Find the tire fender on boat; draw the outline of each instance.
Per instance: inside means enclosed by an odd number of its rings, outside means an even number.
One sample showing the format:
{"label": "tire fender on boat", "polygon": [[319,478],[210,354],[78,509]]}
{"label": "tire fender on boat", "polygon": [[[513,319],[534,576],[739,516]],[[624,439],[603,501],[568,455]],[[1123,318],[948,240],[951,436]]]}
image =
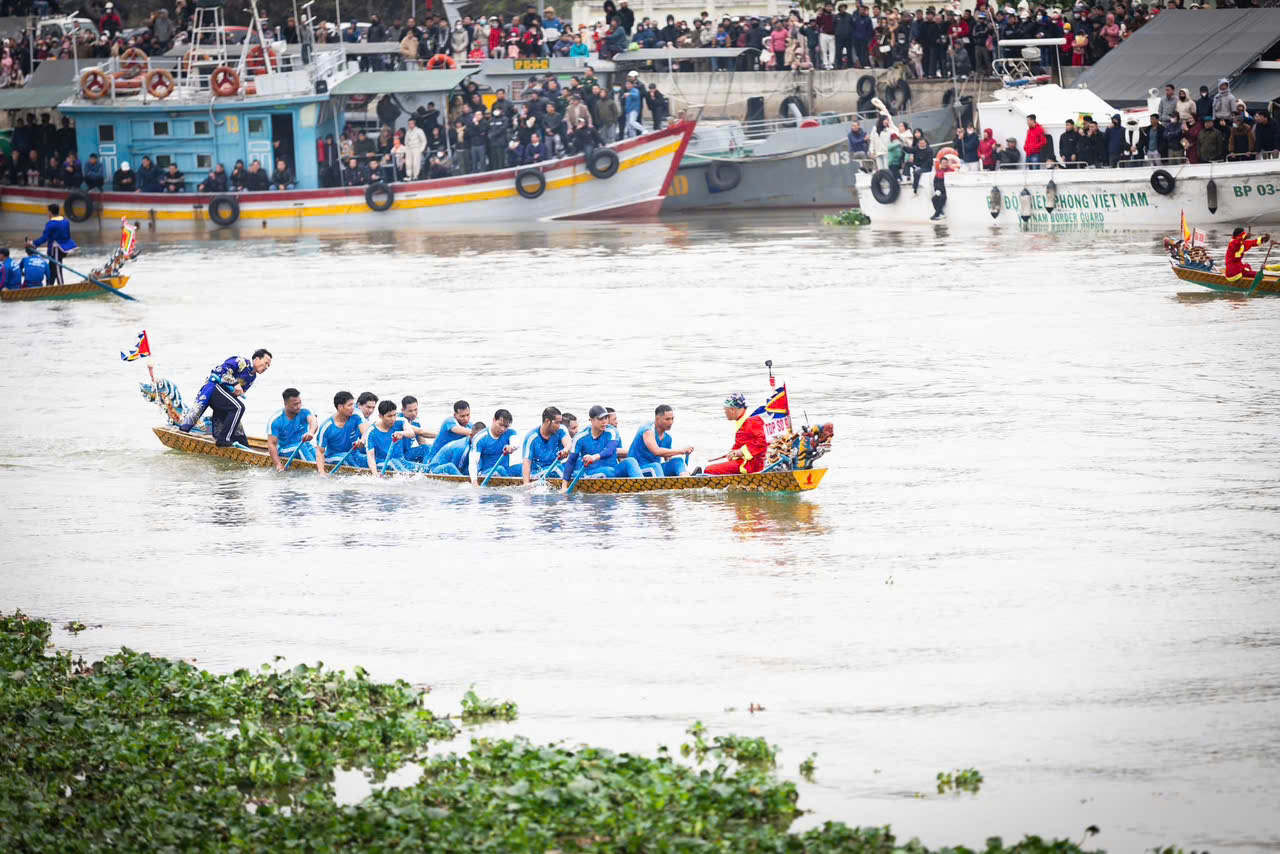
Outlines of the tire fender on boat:
{"label": "tire fender on boat", "polygon": [[803,99],[795,95],[791,95],[783,99],[780,106],[780,116],[784,119],[789,119],[794,118],[790,109],[793,104],[798,111],[801,117],[808,116],[809,114],[808,106]]}
{"label": "tire fender on boat", "polygon": [[991,217],[997,219],[1001,212],[1003,199],[1002,194],[999,188],[994,185],[988,195],[988,206]]}
{"label": "tire fender on boat", "polygon": [[68,219],[76,223],[86,222],[93,214],[93,202],[88,193],[78,190],[74,190],[69,193],[64,202],[63,209]]}
{"label": "tire fender on boat", "polygon": [[237,222],[240,216],[240,208],[237,200],[234,196],[222,194],[213,197],[210,201],[207,209],[210,220],[221,227],[229,226]]}
{"label": "tire fender on boat", "polygon": [[1162,195],[1169,195],[1174,191],[1176,184],[1175,179],[1171,173],[1164,169],[1157,169],[1152,174],[1150,180],[1151,185],[1156,192]]}
{"label": "tire fender on boat", "polygon": [[1051,178],[1047,185],[1045,195],[1046,199],[1045,206],[1046,212],[1051,214],[1057,206],[1058,200],[1058,193],[1056,184]]}
{"label": "tire fender on boat", "polygon": [[742,168],[738,163],[726,160],[716,160],[706,170],[706,181],[709,188],[715,192],[726,192],[734,189],[740,184],[742,177]]}
{"label": "tire fender on boat", "polygon": [[1029,190],[1025,186],[1019,195],[1019,215],[1023,222],[1027,222],[1031,219],[1033,210],[1033,199]]}
{"label": "tire fender on boat", "polygon": [[873,198],[882,205],[889,205],[895,202],[899,196],[901,187],[890,171],[886,169],[880,169],[871,175],[870,187]]}
{"label": "tire fender on boat", "polygon": [[587,168],[591,175],[598,179],[608,179],[618,172],[620,165],[620,161],[616,152],[608,148],[597,148],[587,160]]}
{"label": "tire fender on boat", "polygon": [[856,90],[859,97],[866,98],[872,97],[876,94],[878,85],[876,77],[871,74],[864,74],[857,79],[856,86]]}
{"label": "tire fender on boat", "polygon": [[1216,181],[1210,177],[1206,187],[1207,202],[1209,213],[1214,214],[1218,208],[1218,198]]}
{"label": "tire fender on boat", "polygon": [[[518,171],[515,177],[515,187],[519,195],[527,199],[536,199],[544,193],[546,188],[546,179],[542,172],[536,169],[529,168]],[[533,181],[532,186],[528,186],[529,181]]]}
{"label": "tire fender on boat", "polygon": [[365,191],[365,200],[368,207],[375,212],[383,212],[391,208],[394,203],[394,189],[389,185],[383,182],[376,182],[368,186]]}

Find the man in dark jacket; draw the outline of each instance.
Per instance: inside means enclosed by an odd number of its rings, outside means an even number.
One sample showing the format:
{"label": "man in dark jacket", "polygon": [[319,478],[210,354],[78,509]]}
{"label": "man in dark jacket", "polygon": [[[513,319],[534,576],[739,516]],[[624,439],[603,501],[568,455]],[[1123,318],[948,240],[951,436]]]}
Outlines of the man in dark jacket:
{"label": "man in dark jacket", "polygon": [[1111,116],[1111,122],[1105,133],[1105,142],[1106,164],[1112,167],[1117,167],[1129,149],[1125,131],[1121,124],[1121,117],[1118,113]]}
{"label": "man in dark jacket", "polygon": [[866,132],[862,128],[859,121],[855,120],[851,123],[851,128],[847,136],[849,147],[851,157],[862,159],[868,158],[869,152],[869,140]]}
{"label": "man in dark jacket", "polygon": [[847,4],[841,3],[834,18],[835,52],[835,64],[836,68],[851,67],[854,63],[854,17],[847,12]]}
{"label": "man in dark jacket", "polygon": [[866,68],[871,67],[869,48],[871,42],[875,35],[875,24],[870,15],[870,11],[866,6],[858,5],[858,13],[854,16],[853,27],[853,41],[859,67]]}
{"label": "man in dark jacket", "polygon": [[[255,159],[250,165],[248,172],[245,177],[245,187],[246,191],[266,191],[269,187],[269,177],[266,171],[262,167],[259,161]],[[367,182],[367,171],[366,173],[366,184]]]}
{"label": "man in dark jacket", "polygon": [[1258,153],[1274,152],[1280,148],[1280,136],[1277,132],[1277,128],[1267,112],[1259,110],[1255,114],[1255,122],[1253,130],[1256,144],[1256,149]]}
{"label": "man in dark jacket", "polygon": [[144,156],[137,171],[136,178],[137,187],[141,192],[156,193],[163,191],[162,171],[152,162],[149,156]]}
{"label": "man in dark jacket", "polygon": [[205,193],[224,193],[228,191],[228,179],[224,168],[222,164],[218,164],[215,170],[211,170],[208,176],[198,185],[198,192]]}
{"label": "man in dark jacket", "polygon": [[1206,123],[1199,136],[1198,143],[1198,151],[1202,162],[1206,163],[1225,160],[1226,154],[1226,135],[1223,131],[1221,122],[1215,121]]}
{"label": "man in dark jacket", "polygon": [[623,28],[627,34],[633,33],[635,29],[635,12],[628,7],[628,0],[620,0],[620,5],[618,11],[618,16]]}
{"label": "man in dark jacket", "polygon": [[1069,168],[1077,168],[1083,165],[1079,156],[1081,147],[1081,136],[1077,131],[1073,120],[1067,119],[1065,123],[1065,129],[1059,138],[1059,160]]}
{"label": "man in dark jacket", "polygon": [[295,179],[293,174],[283,159],[276,160],[276,167],[270,178],[270,184],[272,189],[281,190],[286,190],[291,188],[295,183]]}
{"label": "man in dark jacket", "polygon": [[122,192],[131,192],[137,190],[136,175],[130,168],[130,164],[124,160],[114,174],[112,182],[113,186],[113,191]]}
{"label": "man in dark jacket", "polygon": [[658,130],[663,127],[669,114],[668,100],[664,94],[659,91],[655,83],[650,83],[647,90],[644,94],[644,101],[649,110],[652,117],[654,130]]}
{"label": "man in dark jacket", "polygon": [[1157,113],[1152,113],[1150,117],[1150,124],[1138,131],[1137,156],[1141,159],[1145,159],[1154,161],[1166,158],[1168,150],[1165,135],[1165,130]]}

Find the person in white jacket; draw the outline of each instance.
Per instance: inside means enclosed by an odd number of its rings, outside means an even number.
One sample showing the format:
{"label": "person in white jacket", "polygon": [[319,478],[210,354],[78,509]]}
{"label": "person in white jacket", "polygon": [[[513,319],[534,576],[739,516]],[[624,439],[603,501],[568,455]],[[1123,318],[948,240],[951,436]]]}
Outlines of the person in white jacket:
{"label": "person in white jacket", "polygon": [[418,179],[422,161],[427,145],[426,136],[422,129],[417,127],[414,119],[410,118],[407,123],[408,129],[405,138],[405,144],[407,160],[406,165],[407,179],[411,181]]}
{"label": "person in white jacket", "polygon": [[877,170],[888,168],[888,158],[890,138],[895,133],[890,118],[883,116],[877,120],[876,129],[869,139],[870,149],[869,153],[875,158]]}

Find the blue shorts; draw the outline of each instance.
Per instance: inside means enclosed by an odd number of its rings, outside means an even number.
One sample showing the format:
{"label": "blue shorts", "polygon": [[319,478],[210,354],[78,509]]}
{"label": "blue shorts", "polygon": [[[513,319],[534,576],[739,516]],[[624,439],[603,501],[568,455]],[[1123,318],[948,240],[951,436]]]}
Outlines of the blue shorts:
{"label": "blue shorts", "polygon": [[663,462],[653,462],[641,466],[642,475],[648,477],[675,477],[683,475],[686,470],[686,464],[683,457],[675,457]]}
{"label": "blue shorts", "polygon": [[[299,460],[304,460],[308,462],[315,462],[316,458],[316,453],[314,445],[307,443],[284,448],[284,447],[279,448],[277,452],[282,461],[287,461],[292,456],[295,462]],[[296,457],[294,454],[295,449],[297,449]]]}

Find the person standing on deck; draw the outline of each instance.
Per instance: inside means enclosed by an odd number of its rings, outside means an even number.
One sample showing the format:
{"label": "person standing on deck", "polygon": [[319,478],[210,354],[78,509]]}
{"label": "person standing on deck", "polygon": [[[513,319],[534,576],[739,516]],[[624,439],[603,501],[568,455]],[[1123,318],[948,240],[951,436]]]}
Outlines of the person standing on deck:
{"label": "person standing on deck", "polygon": [[672,477],[684,475],[686,464],[684,457],[694,451],[691,445],[673,450],[673,438],[669,432],[674,420],[674,414],[671,406],[664,404],[656,407],[654,421],[641,427],[636,433],[628,453],[629,458],[635,460],[644,477]]}
{"label": "person standing on deck", "polygon": [[207,380],[196,396],[194,405],[179,427],[180,432],[189,433],[208,407],[213,410],[213,436],[218,447],[226,447],[237,443],[244,445],[247,441],[240,423],[246,410],[242,399],[256,378],[270,367],[273,354],[261,347],[248,359],[233,356],[213,368]]}
{"label": "person standing on deck", "polygon": [[734,392],[724,400],[725,419],[735,422],[734,446],[727,455],[725,461],[707,466],[701,473],[708,475],[728,475],[759,472],[763,469],[769,443],[765,437],[763,420],[760,416],[748,416],[745,395]]}
{"label": "person standing on deck", "polygon": [[360,428],[363,419],[355,411],[355,398],[350,392],[341,391],[334,395],[333,401],[335,412],[320,428],[318,435],[319,452],[316,457],[316,466],[320,475],[325,475],[324,463],[328,462],[337,466],[354,449],[358,449],[364,446]]}
{"label": "person standing on deck", "polygon": [[47,253],[52,262],[48,279],[49,284],[64,284],[61,260],[77,248],[77,245],[71,236],[69,221],[60,214],[60,208],[57,203],[47,205],[50,217],[45,226],[41,237],[33,242],[27,240],[32,246],[37,247],[47,244]]}
{"label": "person standing on deck", "polygon": [[317,419],[315,415],[303,407],[298,389],[290,387],[282,392],[283,408],[268,422],[267,441],[268,451],[278,472],[284,470],[286,460],[297,450],[297,455],[308,462],[313,462],[316,456],[314,448],[310,443],[317,434]]}
{"label": "person standing on deck", "polygon": [[559,477],[562,470],[559,462],[567,458],[571,447],[571,442],[568,432],[562,425],[562,414],[558,408],[553,406],[543,409],[541,424],[525,436],[521,444],[522,463],[521,468],[524,484],[530,484],[535,468],[539,476],[545,473],[549,477]]}

